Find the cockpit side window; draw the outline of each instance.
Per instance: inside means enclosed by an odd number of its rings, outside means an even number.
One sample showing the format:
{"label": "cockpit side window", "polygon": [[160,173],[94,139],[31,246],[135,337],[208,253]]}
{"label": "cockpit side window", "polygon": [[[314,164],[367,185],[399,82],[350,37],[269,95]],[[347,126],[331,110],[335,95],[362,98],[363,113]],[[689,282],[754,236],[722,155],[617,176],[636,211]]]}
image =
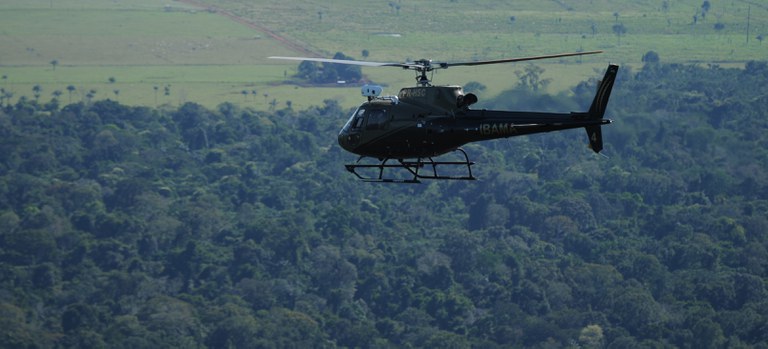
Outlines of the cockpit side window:
{"label": "cockpit side window", "polygon": [[368,112],[367,116],[368,120],[366,130],[380,130],[385,129],[387,124],[389,121],[389,112],[385,109],[373,109]]}

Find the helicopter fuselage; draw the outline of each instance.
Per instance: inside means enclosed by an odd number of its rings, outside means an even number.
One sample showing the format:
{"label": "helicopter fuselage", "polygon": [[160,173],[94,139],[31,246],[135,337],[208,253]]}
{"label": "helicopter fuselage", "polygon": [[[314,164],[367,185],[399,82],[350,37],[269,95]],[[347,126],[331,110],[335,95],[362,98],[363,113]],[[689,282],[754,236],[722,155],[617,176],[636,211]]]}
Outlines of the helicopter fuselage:
{"label": "helicopter fuselage", "polygon": [[588,118],[588,113],[553,113],[487,110],[473,110],[468,107],[478,99],[472,94],[464,94],[460,86],[428,86],[402,89],[397,96],[370,99],[357,108],[339,134],[338,141],[342,148],[358,155],[382,159],[425,158],[438,156],[454,150],[467,143],[537,133],[606,124],[611,121],[604,119]]}

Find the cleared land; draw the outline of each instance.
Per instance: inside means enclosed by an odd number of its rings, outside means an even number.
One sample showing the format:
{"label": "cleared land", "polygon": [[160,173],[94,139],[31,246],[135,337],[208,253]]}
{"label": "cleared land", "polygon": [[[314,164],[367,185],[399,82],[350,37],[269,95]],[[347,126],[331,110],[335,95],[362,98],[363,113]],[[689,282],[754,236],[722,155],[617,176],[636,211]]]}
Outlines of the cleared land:
{"label": "cleared land", "polygon": [[[768,29],[768,6],[756,1],[710,1],[706,11],[703,1],[632,1],[628,0],[554,1],[393,1],[389,2],[340,0],[329,2],[303,0],[271,1],[197,0],[160,2],[145,0],[120,1],[76,0],[7,0],[0,3],[0,75],[4,76],[1,87],[12,94],[11,102],[22,96],[33,98],[33,86],[41,86],[40,101],[48,101],[56,90],[62,103],[70,99],[69,86],[75,87],[71,99],[110,98],[129,104],[154,105],[192,101],[211,107],[226,101],[266,109],[273,100],[279,109],[289,100],[296,109],[319,104],[325,99],[335,99],[347,107],[359,103],[358,87],[308,88],[280,83],[295,72],[296,63],[267,60],[270,55],[315,55],[328,57],[339,51],[361,59],[363,50],[369,53],[367,60],[390,61],[425,58],[449,61],[492,59],[581,50],[606,50],[603,55],[537,63],[546,68],[545,78],[552,78],[551,91],[563,89],[587,78],[597,76],[609,61],[639,68],[643,54],[653,49],[666,62],[742,65],[747,61],[768,58],[768,45],[761,42]],[[480,97],[486,99],[514,85],[519,64],[440,70],[435,77],[435,83],[456,84],[478,81],[489,87]],[[389,86],[386,91],[394,94],[399,87],[414,84],[410,72],[387,69],[364,68],[363,72],[376,82]]]}

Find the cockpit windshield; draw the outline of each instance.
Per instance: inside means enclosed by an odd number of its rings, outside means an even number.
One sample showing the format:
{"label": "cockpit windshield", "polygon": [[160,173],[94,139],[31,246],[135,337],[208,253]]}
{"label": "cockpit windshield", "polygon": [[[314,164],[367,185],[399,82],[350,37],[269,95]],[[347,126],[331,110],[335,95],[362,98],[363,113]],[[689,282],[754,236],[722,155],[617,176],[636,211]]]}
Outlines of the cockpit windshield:
{"label": "cockpit windshield", "polygon": [[361,127],[363,123],[364,119],[365,109],[361,107],[356,110],[351,116],[343,128],[344,131],[348,131],[352,129],[357,129]]}

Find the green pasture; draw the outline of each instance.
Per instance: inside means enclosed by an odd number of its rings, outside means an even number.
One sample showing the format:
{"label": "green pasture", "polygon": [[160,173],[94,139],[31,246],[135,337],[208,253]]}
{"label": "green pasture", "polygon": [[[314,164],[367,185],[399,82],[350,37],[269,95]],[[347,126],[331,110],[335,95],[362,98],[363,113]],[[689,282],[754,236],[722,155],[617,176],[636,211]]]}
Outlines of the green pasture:
{"label": "green pasture", "polygon": [[[442,60],[490,59],[577,50],[603,49],[609,51],[611,61],[635,63],[649,50],[657,51],[665,60],[679,62],[702,61],[746,61],[764,57],[767,49],[755,37],[768,32],[768,5],[747,1],[712,1],[706,16],[702,17],[701,0],[649,1],[605,0],[578,1],[572,0],[548,1],[441,1],[395,2],[338,0],[333,2],[303,1],[301,7],[290,1],[263,1],[256,5],[254,1],[210,0],[206,1],[262,23],[318,52],[330,55],[338,51],[356,55],[365,48],[370,52],[370,60],[396,61],[425,57]],[[615,24],[622,24],[627,31],[619,38],[612,29]],[[746,42],[748,16],[750,44]],[[715,29],[715,23],[722,23],[722,29]],[[697,24],[693,24],[693,15],[698,15]],[[679,50],[681,44],[688,47],[684,50]],[[401,7],[393,11],[393,4]]]}
{"label": "green pasture", "polygon": [[[653,49],[666,62],[741,65],[748,60],[764,60],[768,55],[768,45],[756,38],[768,33],[768,6],[752,1],[710,1],[710,10],[702,17],[702,0],[638,1],[622,0],[496,1],[366,1],[338,0],[334,2],[285,0],[254,1],[212,0],[158,2],[153,0],[7,0],[0,3],[0,87],[13,94],[11,102],[22,96],[33,98],[33,86],[41,86],[40,100],[46,102],[58,90],[63,103],[69,100],[68,86],[75,87],[71,100],[84,99],[89,92],[97,99],[108,98],[135,105],[175,104],[190,101],[213,107],[225,101],[265,109],[271,102],[281,109],[289,101],[294,108],[303,108],[333,98],[348,108],[360,102],[357,86],[310,88],[281,83],[294,73],[297,63],[265,59],[272,55],[298,56],[311,54],[328,57],[339,51],[361,60],[364,49],[371,61],[399,61],[428,58],[438,61],[456,61],[494,59],[583,50],[604,50],[603,55],[536,62],[547,70],[544,77],[552,79],[549,92],[559,92],[587,78],[599,76],[609,62],[639,69],[642,55]],[[480,98],[489,98],[516,84],[515,70],[523,70],[523,64],[448,69],[436,72],[433,80],[438,84],[465,84],[473,80],[488,86]],[[363,73],[390,93],[414,83],[412,72],[378,68],[363,68]],[[627,30],[621,37],[612,28],[619,23]]]}

